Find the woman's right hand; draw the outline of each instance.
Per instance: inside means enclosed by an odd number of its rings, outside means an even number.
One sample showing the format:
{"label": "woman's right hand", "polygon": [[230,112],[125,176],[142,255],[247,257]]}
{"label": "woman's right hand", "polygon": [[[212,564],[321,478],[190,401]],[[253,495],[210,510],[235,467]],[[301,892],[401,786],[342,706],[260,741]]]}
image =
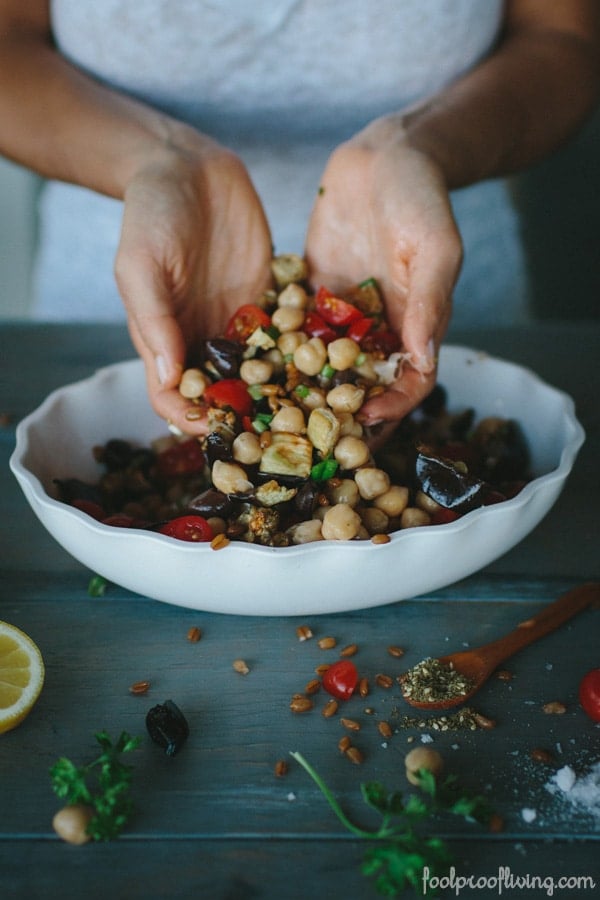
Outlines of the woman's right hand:
{"label": "woman's right hand", "polygon": [[271,239],[264,211],[243,163],[227,149],[185,128],[183,146],[159,150],[139,164],[125,188],[122,230],[115,266],[116,280],[126,309],[131,338],[145,365],[149,397],[156,412],[187,433],[201,433],[204,425],[185,419],[190,405],[176,390],[189,353],[193,353],[202,338],[222,333],[231,314],[244,302],[253,302],[270,283]]}

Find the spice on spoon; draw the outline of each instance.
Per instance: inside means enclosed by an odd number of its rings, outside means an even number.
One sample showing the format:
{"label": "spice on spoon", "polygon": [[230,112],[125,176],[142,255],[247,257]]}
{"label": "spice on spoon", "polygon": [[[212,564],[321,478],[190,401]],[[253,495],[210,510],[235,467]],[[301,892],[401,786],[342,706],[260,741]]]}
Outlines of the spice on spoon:
{"label": "spice on spoon", "polygon": [[465,675],[457,671],[451,663],[446,663],[434,658],[428,657],[401,675],[398,680],[401,685],[404,697],[413,701],[428,703],[436,703],[457,699],[463,696],[467,696],[474,687],[472,680]]}

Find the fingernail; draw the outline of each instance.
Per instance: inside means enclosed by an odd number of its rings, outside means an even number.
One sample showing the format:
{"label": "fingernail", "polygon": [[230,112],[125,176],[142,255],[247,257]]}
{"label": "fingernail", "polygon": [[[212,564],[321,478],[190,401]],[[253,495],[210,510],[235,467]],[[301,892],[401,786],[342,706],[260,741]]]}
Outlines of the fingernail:
{"label": "fingernail", "polygon": [[433,339],[430,339],[427,344],[426,351],[425,353],[420,355],[415,368],[419,371],[426,373],[431,372],[435,367],[436,362],[435,353],[435,345]]}
{"label": "fingernail", "polygon": [[167,381],[167,367],[166,362],[163,356],[160,355],[155,358],[155,364],[158,378],[160,383],[163,384]]}

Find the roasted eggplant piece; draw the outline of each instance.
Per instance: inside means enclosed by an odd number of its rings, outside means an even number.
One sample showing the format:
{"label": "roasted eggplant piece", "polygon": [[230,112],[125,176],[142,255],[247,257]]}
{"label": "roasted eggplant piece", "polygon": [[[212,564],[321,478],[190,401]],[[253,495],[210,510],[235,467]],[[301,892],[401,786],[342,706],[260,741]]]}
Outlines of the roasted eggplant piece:
{"label": "roasted eggplant piece", "polygon": [[243,349],[241,344],[221,338],[213,338],[204,341],[202,351],[203,363],[209,363],[219,375],[225,378],[237,377],[240,365],[242,361]]}
{"label": "roasted eggplant piece", "polygon": [[438,456],[427,447],[419,446],[415,460],[415,476],[417,485],[420,490],[443,507],[460,513],[464,513],[485,504],[491,489],[487,483],[463,470],[460,463]]}

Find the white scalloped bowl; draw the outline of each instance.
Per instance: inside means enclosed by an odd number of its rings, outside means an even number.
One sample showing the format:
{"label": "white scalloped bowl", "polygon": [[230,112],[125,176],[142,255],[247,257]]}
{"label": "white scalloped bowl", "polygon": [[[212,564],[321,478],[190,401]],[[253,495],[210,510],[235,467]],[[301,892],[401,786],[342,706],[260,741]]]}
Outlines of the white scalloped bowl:
{"label": "white scalloped bowl", "polygon": [[53,479],[71,477],[97,481],[102,471],[92,457],[91,447],[116,437],[144,445],[167,432],[164,423],[149,406],[141,361],[133,360],[106,367],[89,378],[54,391],[39,408],[18,424],[16,448],[9,463],[31,507],[51,535],[77,560],[106,579],[149,598],[198,610],[236,614],[269,615],[310,615],[368,608],[418,596],[449,585],[483,568],[522,540],[549,511],[562,489],[585,437],[570,397],[541,381],[533,372],[466,347],[445,346],[440,355],[439,379],[448,391],[450,409],[473,406],[478,417],[494,415],[517,418],[530,445],[535,478],[512,500],[473,511],[451,524],[410,529],[393,534],[388,544],[325,541],[286,548],[272,548],[235,542],[216,552],[207,544],[190,544],[147,531],[106,526],[57,500]]}

